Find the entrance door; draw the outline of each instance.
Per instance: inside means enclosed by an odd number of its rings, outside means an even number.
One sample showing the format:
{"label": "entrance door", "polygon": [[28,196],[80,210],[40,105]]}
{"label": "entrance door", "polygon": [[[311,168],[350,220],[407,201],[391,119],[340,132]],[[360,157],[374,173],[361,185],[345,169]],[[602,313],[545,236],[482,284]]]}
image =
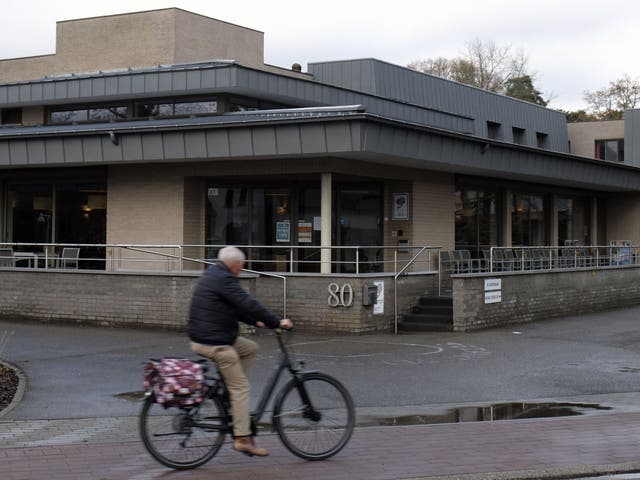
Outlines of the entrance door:
{"label": "entrance door", "polygon": [[[382,242],[382,225],[381,221],[383,209],[382,198],[382,188],[378,186],[345,185],[336,187],[337,223],[335,230],[337,237],[336,245],[345,246],[380,246]],[[354,249],[339,249],[338,253],[334,253],[334,261],[338,260],[338,271],[346,273],[356,273],[356,249],[358,262],[358,272],[362,273],[378,271],[382,270],[380,262],[383,257],[383,251],[377,248],[365,248]]]}
{"label": "entrance door", "polygon": [[268,248],[252,249],[251,256],[252,260],[250,268],[263,271],[277,271],[282,272],[287,270],[290,252],[289,248],[276,248],[280,247],[288,247],[292,244],[294,232],[292,226],[292,214],[291,195],[289,189],[281,188],[263,189],[257,188],[253,190],[252,211],[252,231],[251,244],[256,245],[263,245]]}

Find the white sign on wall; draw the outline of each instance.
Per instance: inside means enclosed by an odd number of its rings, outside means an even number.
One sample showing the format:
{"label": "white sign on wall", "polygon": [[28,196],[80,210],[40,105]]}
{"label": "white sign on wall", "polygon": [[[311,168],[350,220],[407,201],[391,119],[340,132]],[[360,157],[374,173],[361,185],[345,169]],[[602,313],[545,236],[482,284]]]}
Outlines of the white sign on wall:
{"label": "white sign on wall", "polygon": [[497,279],[493,278],[495,279],[485,279],[484,284],[484,290],[486,291],[501,290],[501,279]]}
{"label": "white sign on wall", "polygon": [[485,298],[484,302],[485,304],[496,303],[500,303],[502,299],[501,296],[501,291],[487,291],[489,292],[485,292]]}
{"label": "white sign on wall", "polygon": [[384,314],[384,281],[377,281],[372,283],[377,287],[377,293],[376,302],[373,307],[373,315],[380,314]]}

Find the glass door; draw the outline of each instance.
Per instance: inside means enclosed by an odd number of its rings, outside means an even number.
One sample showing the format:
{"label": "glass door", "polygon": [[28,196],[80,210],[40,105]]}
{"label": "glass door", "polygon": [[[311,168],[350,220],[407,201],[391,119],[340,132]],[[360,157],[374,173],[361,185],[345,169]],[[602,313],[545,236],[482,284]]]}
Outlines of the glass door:
{"label": "glass door", "polygon": [[[292,245],[294,232],[292,226],[292,212],[291,197],[289,189],[263,189],[257,188],[253,190],[252,211],[252,231],[251,244],[256,245],[263,245],[267,247],[287,247]],[[252,249],[251,255],[254,260],[251,268],[264,271],[276,271],[280,272],[287,271],[290,252],[290,248],[262,248],[260,249]]]}
{"label": "glass door", "polygon": [[[248,245],[250,232],[249,223],[249,190],[245,187],[212,186],[207,189],[207,205],[206,212],[207,218],[205,234],[205,244],[210,245]],[[217,258],[218,247],[208,247],[205,252],[205,259],[213,259]]]}
{"label": "glass door", "polygon": [[[382,188],[378,186],[345,185],[336,187],[337,225],[335,229],[337,240],[336,244],[340,246],[359,246],[364,248],[354,249],[339,249],[337,253],[335,251],[333,258],[339,262],[337,271],[345,273],[356,273],[356,257],[358,261],[358,272],[362,273],[373,272],[382,270],[380,262],[383,255],[382,249],[374,248],[382,244],[382,228],[381,224],[382,212]],[[366,248],[369,244],[373,248]]]}

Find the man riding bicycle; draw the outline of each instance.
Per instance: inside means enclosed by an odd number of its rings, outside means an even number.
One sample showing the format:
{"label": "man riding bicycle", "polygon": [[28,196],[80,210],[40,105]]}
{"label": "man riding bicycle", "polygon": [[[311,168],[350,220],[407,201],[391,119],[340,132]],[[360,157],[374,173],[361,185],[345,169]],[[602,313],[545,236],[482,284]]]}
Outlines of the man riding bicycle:
{"label": "man riding bicycle", "polygon": [[293,328],[293,323],[288,319],[282,319],[268,310],[242,288],[237,277],[244,267],[245,255],[239,248],[229,246],[221,249],[218,254],[219,262],[206,270],[195,287],[189,313],[188,333],[191,340],[191,350],[209,358],[217,364],[229,391],[233,419],[234,449],[250,455],[263,456],[268,455],[268,451],[255,445],[252,436],[249,409],[249,386],[247,372],[255,357],[258,347],[255,342],[239,336],[239,321],[262,328]]}

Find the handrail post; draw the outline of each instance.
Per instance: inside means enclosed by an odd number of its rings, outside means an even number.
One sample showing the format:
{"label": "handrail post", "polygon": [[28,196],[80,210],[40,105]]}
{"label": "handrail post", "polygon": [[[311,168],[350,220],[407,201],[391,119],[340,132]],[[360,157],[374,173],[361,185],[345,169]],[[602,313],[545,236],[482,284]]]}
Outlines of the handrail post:
{"label": "handrail post", "polygon": [[354,247],[356,248],[355,263],[355,273],[358,274],[359,274],[359,247]]}
{"label": "handrail post", "polygon": [[[399,276],[406,271],[409,266],[414,263],[417,258],[426,250],[432,247],[423,246],[417,254],[413,256],[403,268],[398,272],[394,276],[394,334],[397,334],[398,328],[398,318],[397,295],[397,281]],[[440,246],[436,248],[441,248]]]}
{"label": "handrail post", "polygon": [[294,264],[294,259],[293,248],[294,247],[290,246],[290,259],[289,272],[293,272]]}
{"label": "handrail post", "polygon": [[179,260],[179,272],[183,272],[184,267],[183,264],[184,251],[182,245],[178,245],[180,257]]}
{"label": "handrail post", "polygon": [[490,263],[490,273],[493,273],[493,252],[495,247],[490,247],[490,259],[489,257]]}

